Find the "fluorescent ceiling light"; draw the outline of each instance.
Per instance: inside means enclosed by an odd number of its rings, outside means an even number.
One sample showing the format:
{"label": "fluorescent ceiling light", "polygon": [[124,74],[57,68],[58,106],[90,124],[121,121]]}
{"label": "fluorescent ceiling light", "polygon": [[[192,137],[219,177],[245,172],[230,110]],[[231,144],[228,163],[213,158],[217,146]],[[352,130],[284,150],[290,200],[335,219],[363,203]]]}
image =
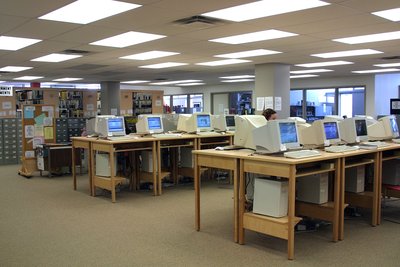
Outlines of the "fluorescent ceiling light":
{"label": "fluorescent ceiling light", "polygon": [[382,67],[386,67],[384,68],[389,67],[387,68],[394,67],[400,67],[400,63],[388,63],[386,64],[376,64],[373,66]]}
{"label": "fluorescent ceiling light", "polygon": [[372,13],[372,14],[395,22],[400,21],[400,8],[393,8],[395,9],[391,9],[375,12]]}
{"label": "fluorescent ceiling light", "polygon": [[280,1],[272,0],[264,0],[232,7],[219,10],[202,14],[202,15],[221,19],[239,22],[248,20],[292,12],[307,9],[313,8],[321,6],[330,5],[330,4],[322,1],[314,0],[278,0]]}
{"label": "fluorescent ceiling light", "polygon": [[181,54],[176,52],[158,51],[150,51],[148,52],[134,54],[127,56],[119,57],[122,59],[141,60],[147,60],[151,59],[164,57],[174,55]]}
{"label": "fluorescent ceiling light", "polygon": [[221,82],[231,83],[242,82],[250,82],[255,80],[253,79],[234,79],[230,80],[222,80]]}
{"label": "fluorescent ceiling light", "polygon": [[5,66],[7,67],[0,68],[0,71],[9,72],[18,72],[30,69],[34,68],[33,67],[29,67],[13,66]]}
{"label": "fluorescent ceiling light", "polygon": [[390,72],[395,72],[400,71],[400,69],[393,68],[389,68],[387,69],[378,69],[368,70],[352,71],[354,73],[364,74],[367,73],[373,73]]}
{"label": "fluorescent ceiling light", "polygon": [[304,70],[290,71],[291,74],[302,74],[315,73],[330,72],[334,70],[326,69],[312,69],[310,70]]}
{"label": "fluorescent ceiling light", "polygon": [[394,32],[379,33],[375,34],[365,35],[350,37],[345,38],[333,39],[333,41],[349,44],[358,44],[363,43],[376,42],[400,39],[400,31],[392,31]]}
{"label": "fluorescent ceiling light", "polygon": [[218,78],[225,79],[238,79],[249,78],[253,78],[256,76],[254,75],[238,75],[234,76],[228,76],[220,77]]}
{"label": "fluorescent ceiling light", "polygon": [[84,78],[71,78],[68,77],[64,78],[54,79],[53,81],[63,82],[67,82],[81,80]]}
{"label": "fluorescent ceiling light", "polygon": [[153,85],[167,85],[174,84],[187,83],[198,82],[202,82],[202,80],[175,80],[177,81],[172,81],[160,82],[150,83]]}
{"label": "fluorescent ceiling light", "polygon": [[122,81],[121,83],[134,84],[143,83],[147,83],[151,81],[143,80],[133,80],[131,81]]}
{"label": "fluorescent ceiling light", "polygon": [[320,75],[309,74],[305,74],[303,75],[296,75],[290,76],[290,79],[303,78],[308,78],[317,77]]}
{"label": "fluorescent ceiling light", "polygon": [[138,32],[131,31],[111,37],[107,38],[94,42],[90,43],[91,45],[95,45],[113,47],[121,48],[129,46],[154,40],[166,37],[167,36],[161,35],[153,34]]}
{"label": "fluorescent ceiling light", "polygon": [[144,68],[159,69],[164,68],[175,67],[179,66],[188,65],[188,63],[171,62],[166,62],[164,63],[155,64],[149,65],[139,66],[139,68]]}
{"label": "fluorescent ceiling light", "polygon": [[52,54],[51,54],[33,59],[31,61],[50,62],[60,62],[65,61],[76,58],[81,57],[83,56],[81,55],[72,55],[64,54],[54,53]]}
{"label": "fluorescent ceiling light", "polygon": [[0,50],[7,50],[16,51],[23,48],[39,42],[43,40],[35,39],[18,37],[2,36],[0,36]]}
{"label": "fluorescent ceiling light", "polygon": [[341,65],[354,64],[353,62],[343,61],[331,61],[327,62],[323,62],[311,63],[299,64],[295,65],[295,66],[311,68],[314,67],[319,67],[330,66]]}
{"label": "fluorescent ceiling light", "polygon": [[330,58],[345,57],[356,56],[365,55],[378,54],[383,53],[383,52],[371,49],[361,49],[357,50],[354,50],[342,51],[325,53],[315,54],[310,55],[313,56],[323,58]]}
{"label": "fluorescent ceiling light", "polygon": [[206,83],[186,83],[184,84],[175,84],[178,86],[192,86],[199,85],[203,85]]}
{"label": "fluorescent ceiling light", "polygon": [[226,60],[211,61],[209,62],[196,63],[196,65],[211,66],[219,66],[224,65],[237,64],[242,63],[251,62],[250,60],[234,59],[228,59]]}
{"label": "fluorescent ceiling light", "polygon": [[43,76],[23,76],[15,78],[12,80],[34,80],[44,78]]}
{"label": "fluorescent ceiling light", "polygon": [[217,55],[214,57],[231,58],[242,58],[259,56],[275,54],[282,53],[282,52],[275,51],[271,50],[263,49],[257,49],[255,50],[244,51],[240,52],[232,53]]}
{"label": "fluorescent ceiling light", "polygon": [[298,34],[271,29],[267,30],[250,33],[237,35],[226,37],[209,40],[209,41],[214,42],[224,43],[231,44],[240,44],[253,42],[260,41],[275,39],[293,36],[297,36]]}
{"label": "fluorescent ceiling light", "polygon": [[106,0],[98,0],[94,1],[90,0],[79,0],[74,2],[49,13],[38,18],[40,19],[58,21],[74,23],[82,24],[86,24],[108,17],[130,10],[140,7],[140,5],[118,1]]}

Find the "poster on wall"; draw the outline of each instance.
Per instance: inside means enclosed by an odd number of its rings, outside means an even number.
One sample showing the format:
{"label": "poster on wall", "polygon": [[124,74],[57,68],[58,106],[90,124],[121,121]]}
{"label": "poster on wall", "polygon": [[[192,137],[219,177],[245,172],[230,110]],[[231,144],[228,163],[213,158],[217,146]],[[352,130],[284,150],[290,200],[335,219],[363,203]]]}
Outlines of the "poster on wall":
{"label": "poster on wall", "polygon": [[277,111],[281,111],[282,109],[282,98],[280,97],[275,97],[275,110]]}
{"label": "poster on wall", "polygon": [[273,98],[272,96],[270,97],[265,97],[265,109],[269,108],[273,109]]}
{"label": "poster on wall", "polygon": [[400,114],[400,99],[398,98],[394,99],[390,99],[390,114]]}
{"label": "poster on wall", "polygon": [[2,109],[7,110],[12,108],[12,103],[7,101],[8,102],[3,102],[2,105]]}
{"label": "poster on wall", "polygon": [[257,97],[256,100],[256,111],[262,111],[264,110],[265,102],[265,98],[263,97]]}

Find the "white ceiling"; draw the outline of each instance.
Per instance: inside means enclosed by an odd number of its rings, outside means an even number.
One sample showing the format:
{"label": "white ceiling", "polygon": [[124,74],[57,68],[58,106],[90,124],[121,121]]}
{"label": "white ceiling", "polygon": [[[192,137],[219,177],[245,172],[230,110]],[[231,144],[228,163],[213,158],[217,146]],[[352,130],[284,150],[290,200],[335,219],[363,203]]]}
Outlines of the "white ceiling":
{"label": "white ceiling", "polygon": [[[83,83],[97,83],[101,81],[110,81],[149,80],[153,82],[164,79],[173,80],[199,79],[208,84],[218,84],[221,76],[245,74],[254,74],[255,64],[274,63],[296,64],[326,61],[309,55],[319,53],[367,48],[381,50],[384,54],[332,59],[353,61],[353,65],[329,67],[335,71],[319,74],[323,77],[356,75],[350,71],[378,68],[372,64],[400,62],[400,59],[385,60],[381,57],[400,56],[400,40],[351,45],[335,42],[331,39],[400,30],[400,24],[372,15],[371,12],[400,7],[400,0],[325,0],[332,5],[242,22],[226,22],[205,28],[177,25],[174,21],[203,13],[254,1],[248,0],[125,0],[127,2],[144,5],[139,8],[85,25],[42,20],[36,18],[72,2],[71,0],[2,0],[0,11],[0,35],[42,39],[43,41],[17,51],[0,50],[0,68],[9,65],[34,67],[33,69],[15,73],[0,73],[0,80],[10,81],[14,78],[27,75],[42,76],[46,77],[35,82],[45,82],[64,77],[77,77],[84,78]],[[168,37],[157,40],[124,48],[115,48],[89,45],[89,43],[128,31],[137,31],[164,35]],[[263,30],[274,29],[300,34],[298,36],[238,45],[231,45],[211,42],[207,40],[233,35]],[[253,61],[249,63],[216,67],[199,66],[194,63],[218,60],[214,55],[261,48],[284,52],[280,54],[248,58]],[[90,52],[83,57],[59,63],[32,62],[31,59],[53,53],[61,52],[67,49],[84,50]],[[119,57],[151,50],[160,50],[178,52],[182,54],[146,61],[138,61],[119,59]],[[137,66],[166,62],[169,61],[188,63],[190,65],[158,70],[142,69]],[[299,70],[304,69],[292,65],[291,70]]]}

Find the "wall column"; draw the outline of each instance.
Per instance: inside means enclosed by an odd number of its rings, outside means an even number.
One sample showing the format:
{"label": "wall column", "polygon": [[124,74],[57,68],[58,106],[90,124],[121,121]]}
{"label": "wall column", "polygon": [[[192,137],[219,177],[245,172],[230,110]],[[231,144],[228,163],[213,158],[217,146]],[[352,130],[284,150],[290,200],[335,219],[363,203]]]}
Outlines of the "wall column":
{"label": "wall column", "polygon": [[101,115],[113,115],[112,111],[116,110],[116,114],[114,115],[120,115],[120,82],[106,81],[100,83],[101,89]]}
{"label": "wall column", "polygon": [[[257,97],[274,97],[274,110],[276,106],[275,97],[281,97],[281,110],[276,110],[278,114],[278,119],[286,119],[290,114],[290,65],[277,63],[270,63],[266,64],[259,64],[255,66],[255,88],[253,96],[253,107],[257,108]],[[256,114],[261,114],[263,111],[256,111]]]}

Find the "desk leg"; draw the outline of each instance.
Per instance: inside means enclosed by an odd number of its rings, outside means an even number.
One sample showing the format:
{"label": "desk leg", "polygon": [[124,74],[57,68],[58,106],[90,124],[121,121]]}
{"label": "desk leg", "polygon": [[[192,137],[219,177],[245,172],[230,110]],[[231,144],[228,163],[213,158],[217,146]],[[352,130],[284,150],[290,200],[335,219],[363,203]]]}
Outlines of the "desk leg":
{"label": "desk leg", "polygon": [[339,163],[340,183],[340,201],[341,205],[339,215],[339,223],[340,221],[339,230],[339,240],[343,240],[344,238],[344,214],[345,194],[345,189],[344,191],[345,185],[345,159],[344,157],[339,159],[340,163]]}
{"label": "desk leg", "polygon": [[172,177],[175,185],[179,184],[178,183],[178,173],[177,175],[178,169],[177,165],[178,163],[178,148],[170,148],[170,157],[171,175]]}
{"label": "desk leg", "polygon": [[91,157],[90,166],[91,174],[89,176],[91,186],[92,196],[96,197],[96,191],[94,179],[95,173],[95,156],[96,151],[91,147],[90,148],[90,159]]}
{"label": "desk leg", "polygon": [[200,171],[200,166],[198,166],[198,155],[195,155],[194,160],[195,160],[194,165],[194,179],[195,199],[195,228],[198,232],[200,229],[200,181],[199,177]]}
{"label": "desk leg", "polygon": [[296,170],[295,165],[290,165],[289,177],[288,186],[288,240],[288,259],[293,261],[294,257],[294,231],[295,223],[294,219],[295,215],[295,192],[296,174]]}
{"label": "desk leg", "polygon": [[341,202],[341,194],[344,194],[343,190],[344,189],[340,187],[341,183],[340,168],[340,159],[336,159],[335,162],[335,167],[334,188],[334,207],[333,228],[333,241],[336,242],[339,240],[339,229],[341,224],[342,226],[343,222],[339,220],[343,217],[339,214],[344,212],[342,208],[344,207],[344,203]]}
{"label": "desk leg", "polygon": [[235,167],[234,171],[230,171],[231,176],[229,177],[233,177],[234,197],[233,195],[234,201],[234,242],[238,243],[239,239],[239,189],[238,172],[240,167],[239,166],[238,160],[236,160]]}
{"label": "desk leg", "polygon": [[109,154],[110,166],[110,172],[111,186],[112,202],[115,203],[116,201],[115,178],[115,174],[114,176],[116,165],[115,167],[114,161],[115,153],[111,151]]}
{"label": "desk leg", "polygon": [[380,190],[380,178],[379,180],[380,169],[379,165],[380,153],[376,152],[374,156],[374,174],[373,193],[373,198],[372,217],[372,226],[377,226],[378,216],[378,209],[379,211],[378,205],[380,205],[380,195],[381,197]]}
{"label": "desk leg", "polygon": [[243,218],[245,211],[245,206],[246,202],[245,195],[245,186],[246,188],[245,181],[245,175],[243,165],[243,159],[239,159],[239,166],[238,171],[239,175],[238,180],[239,178],[238,185],[239,188],[238,193],[239,198],[238,209],[238,228],[239,226],[238,233],[238,243],[242,245],[244,244],[245,232],[245,230],[243,224]]}
{"label": "desk leg", "polygon": [[161,195],[162,193],[162,175],[161,171],[162,167],[161,161],[162,157],[161,152],[161,143],[162,142],[158,141],[154,143],[156,143],[157,155],[157,179],[158,191],[158,195]]}
{"label": "desk leg", "polygon": [[[89,143],[88,154],[87,152],[88,158],[88,167],[89,185],[90,195],[93,196],[94,196],[94,186],[93,177],[94,173],[92,169],[92,163],[94,160],[93,155],[91,151],[91,143]],[[81,157],[81,152],[80,155],[79,153],[80,157]],[[82,162],[82,158],[81,161]],[[80,164],[82,165],[82,163]]]}
{"label": "desk leg", "polygon": [[74,145],[72,143],[72,168],[73,184],[73,189],[76,190],[77,190],[77,183],[76,172],[75,157],[76,149]]}
{"label": "desk leg", "polygon": [[383,152],[378,152],[379,157],[378,160],[378,170],[374,170],[378,172],[378,189],[377,210],[377,225],[380,225],[381,221],[381,209],[382,191],[382,166]]}
{"label": "desk leg", "polygon": [[157,147],[156,142],[155,140],[152,144],[152,161],[153,179],[153,195],[156,196],[158,195],[158,190],[157,173]]}

